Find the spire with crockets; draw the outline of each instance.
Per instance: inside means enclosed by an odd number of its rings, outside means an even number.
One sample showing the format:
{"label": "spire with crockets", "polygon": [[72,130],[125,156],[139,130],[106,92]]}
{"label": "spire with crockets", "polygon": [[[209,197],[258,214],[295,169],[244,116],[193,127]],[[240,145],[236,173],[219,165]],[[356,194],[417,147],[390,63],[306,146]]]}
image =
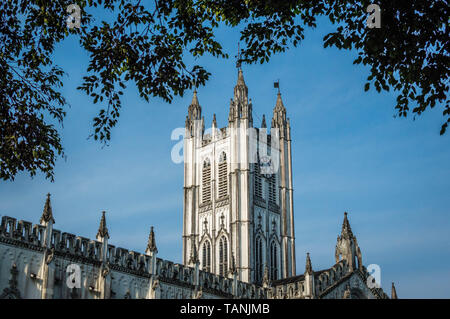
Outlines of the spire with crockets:
{"label": "spire with crockets", "polygon": [[157,249],[155,237],[153,225],[152,227],[151,225],[149,237],[148,240],[148,242],[146,250],[148,252],[157,252]]}
{"label": "spire with crockets", "polygon": [[353,236],[353,235],[350,224],[347,217],[348,213],[346,212],[344,212],[344,218],[342,226],[341,235],[341,237],[348,238],[354,237]]}
{"label": "spire with crockets", "polygon": [[341,235],[337,237],[337,242],[335,251],[335,255],[336,263],[340,261],[341,258],[347,261],[351,270],[359,269],[362,270],[362,255],[356,237],[353,235],[347,215],[349,213],[345,212],[341,231]]}
{"label": "spire with crockets", "polygon": [[106,219],[105,215],[106,213],[107,212],[103,211],[99,227],[97,234],[97,238],[105,238],[105,237],[109,238],[109,235],[108,230],[106,224]]}
{"label": "spire with crockets", "polygon": [[241,65],[242,60],[240,54],[240,49],[238,48],[237,62],[236,65],[238,69],[238,77],[237,82],[234,88],[234,98],[230,102],[229,123],[233,122],[237,119],[248,119],[249,122],[252,122],[252,104],[248,97],[248,88],[245,82]]}
{"label": "spire with crockets", "polygon": [[49,193],[48,192],[42,215],[40,221],[41,224],[46,223],[47,223],[50,221],[53,223],[55,223],[54,217],[53,216],[51,202],[50,198],[51,194]]}

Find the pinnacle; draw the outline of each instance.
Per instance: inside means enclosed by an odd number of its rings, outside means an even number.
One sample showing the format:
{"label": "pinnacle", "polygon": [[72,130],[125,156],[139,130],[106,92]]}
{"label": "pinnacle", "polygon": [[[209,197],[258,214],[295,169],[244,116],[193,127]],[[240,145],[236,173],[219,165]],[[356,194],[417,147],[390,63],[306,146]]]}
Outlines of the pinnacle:
{"label": "pinnacle", "polygon": [[40,220],[41,225],[44,222],[49,222],[50,220],[54,223],[55,221],[53,217],[51,203],[50,197],[51,195],[52,194],[48,193],[44,208],[43,213]]}

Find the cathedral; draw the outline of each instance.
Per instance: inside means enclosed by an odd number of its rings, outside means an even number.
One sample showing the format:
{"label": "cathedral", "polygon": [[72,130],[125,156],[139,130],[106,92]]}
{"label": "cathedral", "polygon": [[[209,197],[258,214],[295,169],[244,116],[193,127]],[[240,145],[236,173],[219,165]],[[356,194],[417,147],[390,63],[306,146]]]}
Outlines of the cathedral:
{"label": "cathedral", "polygon": [[[298,273],[296,268],[290,120],[278,89],[270,130],[268,130],[264,115],[259,128],[254,126],[251,102],[242,70],[239,66],[237,81],[230,104],[228,126],[219,128],[214,114],[211,128],[206,131],[202,109],[195,90],[186,118],[183,155],[184,159],[182,265],[158,257],[155,231],[151,227],[145,252],[136,252],[110,244],[105,211],[101,216],[99,228],[94,240],[54,229],[56,215],[52,212],[51,195],[47,195],[42,215],[38,224],[3,215],[0,228],[0,298],[64,299],[189,299],[212,298],[273,299],[382,299],[389,298],[363,264],[361,250],[351,228],[348,215],[344,213],[342,228],[335,246],[335,264],[326,269],[316,270],[308,252],[304,269]],[[393,283],[390,298],[398,298]]]}

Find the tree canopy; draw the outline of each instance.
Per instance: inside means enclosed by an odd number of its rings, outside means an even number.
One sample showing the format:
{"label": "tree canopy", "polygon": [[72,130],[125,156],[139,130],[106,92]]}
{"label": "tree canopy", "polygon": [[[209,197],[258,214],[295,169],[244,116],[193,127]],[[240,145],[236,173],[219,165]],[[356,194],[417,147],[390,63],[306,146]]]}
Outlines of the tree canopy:
{"label": "tree canopy", "polygon": [[[93,121],[93,138],[107,144],[120,115],[122,94],[127,85],[135,84],[141,97],[147,101],[157,96],[168,102],[194,86],[205,85],[211,74],[201,65],[187,66],[186,56],[200,57],[207,54],[219,58],[229,58],[214,32],[222,25],[239,28],[243,47],[241,58],[243,63],[267,63],[272,55],[300,45],[306,29],[316,27],[318,17],[327,16],[336,29],[324,37],[324,46],[357,51],[358,55],[353,64],[369,65],[370,71],[365,87],[366,91],[373,87],[379,92],[394,90],[397,96],[395,108],[399,116],[418,115],[437,105],[442,108],[444,120],[439,134],[444,134],[450,120],[450,109],[448,96],[449,56],[448,18],[449,6],[446,0],[429,1],[421,0],[381,0],[376,2],[381,9],[381,28],[368,28],[366,8],[372,1],[340,0],[158,0],[150,1],[100,0],[7,0],[0,3],[0,177],[5,180],[13,180],[18,172],[27,171],[32,176],[40,171],[53,181],[55,160],[64,153],[59,134],[54,122],[63,122],[66,107],[69,103],[61,93],[64,71],[51,60],[56,45],[71,35],[77,36],[82,47],[88,53],[90,61],[79,89],[91,97],[94,104],[99,104],[99,112]],[[67,28],[67,6],[75,4],[81,8],[80,28]],[[92,18],[96,10],[102,10],[112,16],[112,21],[107,22]]]}

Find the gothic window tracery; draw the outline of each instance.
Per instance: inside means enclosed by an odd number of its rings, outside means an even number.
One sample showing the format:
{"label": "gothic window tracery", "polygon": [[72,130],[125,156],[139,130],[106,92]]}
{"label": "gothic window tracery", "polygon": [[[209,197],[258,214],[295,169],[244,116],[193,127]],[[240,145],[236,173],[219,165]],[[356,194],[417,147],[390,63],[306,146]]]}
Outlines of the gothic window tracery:
{"label": "gothic window tracery", "polygon": [[220,238],[219,245],[219,274],[223,276],[226,276],[228,269],[228,244],[227,239],[224,235]]}
{"label": "gothic window tracery", "polygon": [[211,245],[209,241],[205,241],[203,244],[202,253],[202,267],[204,271],[210,272],[211,270]]}
{"label": "gothic window tracery", "polygon": [[276,241],[272,241],[270,248],[270,263],[271,267],[270,272],[270,279],[272,280],[276,280],[278,277],[278,253],[277,246],[275,242]]}

